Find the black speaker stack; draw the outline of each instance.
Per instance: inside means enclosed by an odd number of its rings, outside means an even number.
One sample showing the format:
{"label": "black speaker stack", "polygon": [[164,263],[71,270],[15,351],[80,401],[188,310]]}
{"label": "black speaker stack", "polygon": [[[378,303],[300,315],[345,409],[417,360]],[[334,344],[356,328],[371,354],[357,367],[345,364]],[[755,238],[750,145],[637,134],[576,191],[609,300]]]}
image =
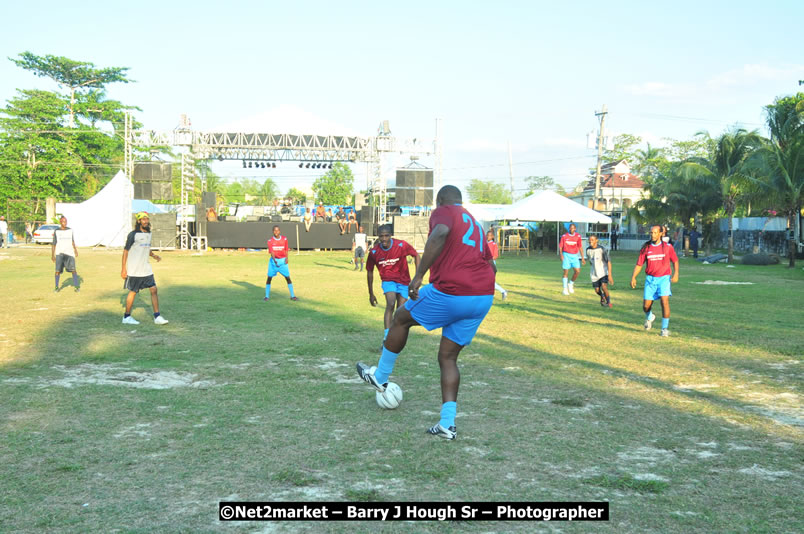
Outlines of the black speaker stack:
{"label": "black speaker stack", "polygon": [[172,175],[172,164],[161,162],[135,162],[132,179],[134,187],[134,198],[138,199],[153,200],[173,200]]}

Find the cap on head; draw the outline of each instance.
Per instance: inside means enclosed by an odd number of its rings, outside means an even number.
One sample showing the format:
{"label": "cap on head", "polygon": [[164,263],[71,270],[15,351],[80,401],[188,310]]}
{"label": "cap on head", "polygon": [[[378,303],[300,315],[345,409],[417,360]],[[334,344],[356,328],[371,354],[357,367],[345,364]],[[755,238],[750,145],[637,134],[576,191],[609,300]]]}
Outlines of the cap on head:
{"label": "cap on head", "polygon": [[144,218],[149,218],[149,214],[147,212],[143,211],[139,212],[135,215],[136,220],[139,221],[143,219]]}

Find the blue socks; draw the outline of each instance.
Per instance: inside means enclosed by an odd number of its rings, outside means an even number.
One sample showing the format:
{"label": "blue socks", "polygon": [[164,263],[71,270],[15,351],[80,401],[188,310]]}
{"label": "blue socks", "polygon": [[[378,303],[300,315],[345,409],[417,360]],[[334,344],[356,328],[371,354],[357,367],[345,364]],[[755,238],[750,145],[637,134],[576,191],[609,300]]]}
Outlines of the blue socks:
{"label": "blue socks", "polygon": [[386,328],[384,331],[384,334],[383,341],[385,341],[387,337],[389,331],[390,330]]}
{"label": "blue socks", "polygon": [[567,288],[568,284],[568,279],[567,277],[563,277],[562,280],[564,290],[565,289]]}
{"label": "blue socks", "polygon": [[443,427],[447,429],[455,425],[455,420],[457,409],[457,403],[452,401],[443,403],[441,410],[441,418],[439,424]]}
{"label": "blue socks", "polygon": [[669,325],[669,318],[662,318],[661,323],[662,330],[663,329],[667,329]]}
{"label": "blue socks", "polygon": [[290,293],[290,297],[293,298],[295,297],[293,286],[293,284],[288,284],[289,291]]}
{"label": "blue socks", "polygon": [[650,316],[652,312],[651,311],[647,311],[645,316],[646,320],[649,320],[650,318]]}
{"label": "blue socks", "polygon": [[270,290],[271,286],[270,284],[266,284],[265,289],[265,298],[270,298]]}
{"label": "blue socks", "polygon": [[383,346],[383,350],[374,375],[381,385],[387,382],[393,370],[394,365],[399,353],[394,353]]}

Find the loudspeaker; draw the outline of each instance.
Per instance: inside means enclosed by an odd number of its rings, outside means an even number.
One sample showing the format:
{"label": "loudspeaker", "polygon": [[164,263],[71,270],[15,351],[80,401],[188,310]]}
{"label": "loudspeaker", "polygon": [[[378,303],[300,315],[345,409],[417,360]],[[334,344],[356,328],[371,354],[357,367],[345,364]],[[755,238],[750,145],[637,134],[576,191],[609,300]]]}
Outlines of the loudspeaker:
{"label": "loudspeaker", "polygon": [[173,194],[172,183],[168,182],[141,182],[137,183],[134,183],[134,199],[155,200],[173,200]]}
{"label": "loudspeaker", "polygon": [[172,181],[172,164],[160,162],[135,162],[133,171],[132,182],[168,182]]}
{"label": "loudspeaker", "polygon": [[210,207],[214,208],[216,204],[216,192],[203,192],[202,197],[202,204],[205,209]]}
{"label": "loudspeaker", "polygon": [[272,221],[270,222],[282,222],[282,216],[280,215],[272,215],[270,220]]}

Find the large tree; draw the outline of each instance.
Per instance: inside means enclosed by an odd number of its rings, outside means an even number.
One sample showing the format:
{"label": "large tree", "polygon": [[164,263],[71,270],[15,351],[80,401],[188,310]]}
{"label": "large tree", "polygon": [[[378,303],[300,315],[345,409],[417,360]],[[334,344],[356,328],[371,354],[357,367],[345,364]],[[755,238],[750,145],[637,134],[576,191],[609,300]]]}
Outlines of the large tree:
{"label": "large tree", "polygon": [[353,191],[354,178],[350,167],[344,163],[338,162],[333,164],[332,169],[328,170],[325,174],[315,180],[312,186],[314,192],[318,203],[333,205],[348,205],[352,199]]}
{"label": "large tree", "polygon": [[796,95],[777,99],[773,104],[766,106],[767,123],[770,133],[769,141],[753,154],[747,165],[754,181],[760,185],[771,203],[777,205],[779,210],[788,218],[788,227],[792,234],[789,239],[789,266],[794,268],[796,247],[793,231],[796,227],[804,202],[804,92]]}
{"label": "large tree", "polygon": [[544,176],[530,176],[524,179],[528,190],[524,196],[529,196],[538,191],[548,190],[552,190],[562,195],[566,196],[566,190],[551,177],[546,175]]}
{"label": "large tree", "polygon": [[728,263],[733,262],[733,217],[739,203],[746,200],[746,194],[750,192],[750,178],[747,173],[745,164],[748,157],[762,145],[763,141],[758,132],[735,128],[721,134],[715,141],[714,152],[710,158],[693,157],[682,166],[681,171],[687,178],[696,180],[719,191],[722,210],[728,224]]}
{"label": "large tree", "polygon": [[477,179],[473,179],[467,189],[470,201],[479,204],[510,204],[512,201],[512,195],[510,189],[503,184],[490,181],[485,181]]}
{"label": "large tree", "polygon": [[68,127],[72,128],[76,127],[75,117],[79,101],[93,101],[93,90],[103,90],[108,84],[117,82],[126,83],[130,81],[127,77],[128,68],[116,67],[96,68],[94,64],[90,62],[77,61],[64,57],[51,55],[39,56],[27,51],[19,54],[19,59],[8,58],[18,66],[26,70],[33,72],[36,76],[49,78],[55,81],[60,87],[64,87],[69,93],[68,107],[69,113]]}

